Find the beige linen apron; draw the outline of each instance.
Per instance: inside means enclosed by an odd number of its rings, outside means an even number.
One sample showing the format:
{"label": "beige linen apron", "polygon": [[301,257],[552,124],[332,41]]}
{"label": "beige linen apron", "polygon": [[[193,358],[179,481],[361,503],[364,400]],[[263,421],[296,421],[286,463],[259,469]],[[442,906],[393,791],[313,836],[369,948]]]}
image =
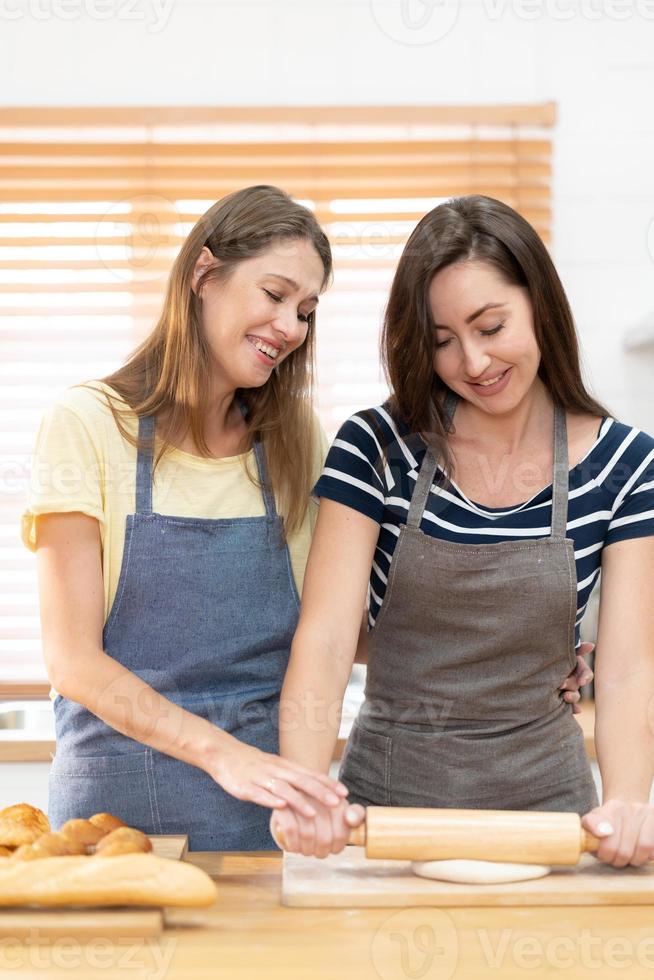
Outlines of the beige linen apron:
{"label": "beige linen apron", "polygon": [[[439,460],[428,447],[417,478],[406,525],[401,528],[379,617],[369,636],[369,656],[365,700],[348,741],[340,773],[353,802],[376,805],[549,810],[585,812],[599,805],[580,727],[558,689],[576,665],[574,636],[577,596],[573,540],[566,538],[568,490],[568,456],[565,411],[557,404],[554,416],[554,463],[551,537],[486,544],[459,544],[432,537],[419,529]],[[458,397],[448,396],[445,413],[451,419]]]}

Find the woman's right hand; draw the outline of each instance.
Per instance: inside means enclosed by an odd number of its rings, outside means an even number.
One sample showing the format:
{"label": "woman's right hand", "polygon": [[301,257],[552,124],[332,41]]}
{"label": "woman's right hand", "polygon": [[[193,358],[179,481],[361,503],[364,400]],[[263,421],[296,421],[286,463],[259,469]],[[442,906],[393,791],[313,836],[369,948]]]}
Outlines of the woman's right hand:
{"label": "woman's right hand", "polygon": [[315,819],[307,819],[297,812],[288,808],[274,811],[270,820],[271,834],[279,847],[286,851],[299,852],[306,856],[325,858],[331,853],[339,853],[347,845],[351,829],[359,826],[365,818],[365,808],[358,804],[350,804],[344,798],[337,806],[329,808],[317,803],[318,812]]}
{"label": "woman's right hand", "polygon": [[317,816],[319,808],[333,808],[339,806],[349,792],[343,784],[327,775],[314,772],[295,762],[260,750],[222,733],[219,743],[210,753],[210,758],[203,768],[227,792],[239,799],[277,810],[290,808],[305,818],[311,820]]}

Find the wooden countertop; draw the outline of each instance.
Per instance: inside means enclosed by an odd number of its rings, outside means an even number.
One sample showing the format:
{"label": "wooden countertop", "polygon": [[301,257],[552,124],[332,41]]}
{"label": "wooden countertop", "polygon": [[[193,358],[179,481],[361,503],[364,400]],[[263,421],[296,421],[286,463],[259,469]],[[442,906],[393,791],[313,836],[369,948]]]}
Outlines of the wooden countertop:
{"label": "wooden countertop", "polygon": [[419,977],[431,980],[482,980],[573,977],[577,980],[618,975],[651,979],[654,966],[653,909],[645,906],[540,908],[291,909],[280,906],[281,857],[278,853],[228,854],[197,852],[187,858],[205,870],[217,881],[219,892],[215,905],[208,910],[169,910],[169,927],[160,939],[63,941],[3,944],[0,954],[12,968],[32,976],[64,976],[73,968],[87,978],[106,978],[130,967],[143,976],[165,980],[198,980],[218,977],[222,980],[401,980]]}
{"label": "wooden countertop", "polygon": [[35,762],[50,763],[55,753],[56,744],[54,738],[45,738],[33,732],[22,730],[0,730],[0,763],[8,762],[19,763]]}

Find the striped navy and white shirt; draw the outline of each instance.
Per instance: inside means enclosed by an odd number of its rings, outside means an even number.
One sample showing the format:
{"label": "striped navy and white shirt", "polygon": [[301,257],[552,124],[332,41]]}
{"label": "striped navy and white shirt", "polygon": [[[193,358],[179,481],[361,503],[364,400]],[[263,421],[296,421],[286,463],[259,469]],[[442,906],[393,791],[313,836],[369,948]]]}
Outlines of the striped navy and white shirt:
{"label": "striped navy and white shirt", "polygon": [[[654,438],[610,417],[603,420],[594,443],[580,463],[570,470],[567,534],[574,542],[578,586],[576,641],[580,643],[579,628],[591,591],[599,575],[603,547],[624,539],[654,535]],[[326,497],[357,510],[381,525],[370,579],[369,600],[369,628],[373,628],[383,601],[390,565],[402,525],[406,523],[410,500],[425,452],[424,442],[391,416],[388,404],[356,413],[342,425],[330,449],[322,474],[314,490],[315,497]],[[551,532],[552,488],[551,483],[525,502],[512,508],[487,508],[474,503],[452,482],[447,489],[432,487],[420,527],[425,533],[452,542],[476,544],[549,536]]]}

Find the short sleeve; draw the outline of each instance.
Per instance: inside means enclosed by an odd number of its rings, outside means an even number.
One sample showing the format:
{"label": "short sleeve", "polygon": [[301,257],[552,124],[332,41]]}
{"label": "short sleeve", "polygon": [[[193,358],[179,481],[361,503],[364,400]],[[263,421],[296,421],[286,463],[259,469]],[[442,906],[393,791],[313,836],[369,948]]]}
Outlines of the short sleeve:
{"label": "short sleeve", "polygon": [[33,552],[36,548],[36,517],[48,513],[62,513],[81,512],[97,519],[103,524],[105,519],[103,503],[103,463],[100,442],[100,432],[64,400],[52,406],[43,417],[38,431],[34,453],[31,462],[27,507],[22,516],[21,536],[24,544]]}
{"label": "short sleeve", "polygon": [[641,432],[633,446],[641,448],[640,459],[634,466],[623,488],[617,495],[604,544],[606,546],[619,541],[654,535],[654,439]]}
{"label": "short sleeve", "polygon": [[[317,414],[314,412],[314,447],[315,445],[312,475],[312,479],[317,480],[322,472],[329,449],[329,441]],[[319,508],[318,502],[313,491],[309,501],[308,512],[311,536],[312,538],[315,530]]]}
{"label": "short sleeve", "polygon": [[381,524],[385,505],[386,487],[380,475],[385,470],[381,464],[382,452],[376,436],[368,421],[358,414],[348,419],[340,428],[329,450],[322,473],[314,489],[314,495],[318,498],[325,497],[348,506]]}

